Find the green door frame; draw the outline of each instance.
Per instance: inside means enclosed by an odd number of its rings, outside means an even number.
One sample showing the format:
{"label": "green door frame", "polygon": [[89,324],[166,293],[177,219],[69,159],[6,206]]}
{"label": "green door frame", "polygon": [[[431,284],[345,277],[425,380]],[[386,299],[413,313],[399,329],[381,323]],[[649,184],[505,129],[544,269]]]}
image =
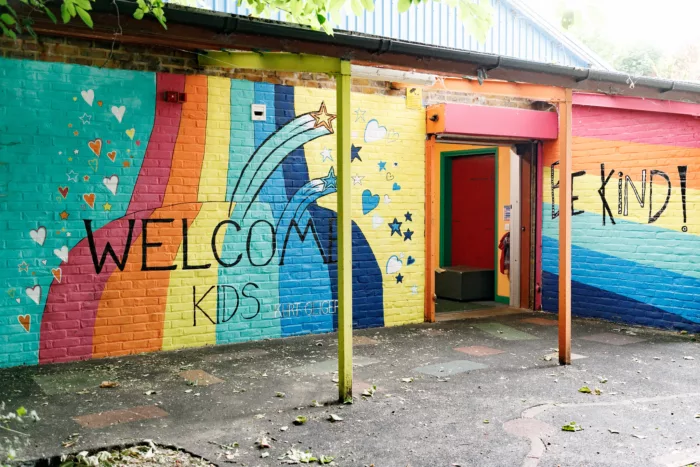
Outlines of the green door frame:
{"label": "green door frame", "polygon": [[[441,174],[440,179],[440,246],[439,263],[440,267],[446,266],[448,262],[451,263],[451,247],[452,233],[451,229],[452,209],[452,200],[451,196],[452,186],[452,162],[455,157],[486,155],[493,155],[495,162],[494,225],[494,245],[498,245],[498,220],[499,166],[498,147],[467,150],[444,151],[440,153]],[[498,270],[498,248],[495,248],[494,261],[494,300],[508,302],[507,298],[498,296],[497,292]]]}

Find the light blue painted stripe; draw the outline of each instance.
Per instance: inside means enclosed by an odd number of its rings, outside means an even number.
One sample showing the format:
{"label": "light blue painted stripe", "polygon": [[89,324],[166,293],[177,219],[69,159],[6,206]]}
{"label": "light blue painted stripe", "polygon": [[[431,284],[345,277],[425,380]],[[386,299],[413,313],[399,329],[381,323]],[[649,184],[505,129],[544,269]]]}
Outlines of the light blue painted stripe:
{"label": "light blue painted stripe", "polygon": [[[586,285],[630,298],[680,316],[691,321],[700,323],[700,280],[682,275],[666,270],[625,260],[577,246],[572,246],[572,280]],[[543,254],[542,267],[544,271],[558,275],[558,241],[554,238],[543,235]]]}
{"label": "light blue painted stripe", "polygon": [[[601,214],[586,213],[572,217],[572,244],[586,249],[637,263],[654,267],[690,277],[700,278],[700,237],[690,234],[624,220],[619,218],[615,219],[616,224],[612,225],[609,220],[603,227]],[[558,219],[551,219],[551,203],[543,203],[543,236],[558,239]]]}

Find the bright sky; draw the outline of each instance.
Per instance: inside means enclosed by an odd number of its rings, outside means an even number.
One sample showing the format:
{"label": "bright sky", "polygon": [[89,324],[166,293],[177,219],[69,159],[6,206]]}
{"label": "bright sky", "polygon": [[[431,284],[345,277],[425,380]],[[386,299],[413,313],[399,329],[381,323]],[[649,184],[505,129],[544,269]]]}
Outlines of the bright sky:
{"label": "bright sky", "polygon": [[[607,36],[617,41],[622,45],[631,45],[635,43],[653,43],[665,52],[672,52],[679,44],[700,43],[700,29],[698,25],[700,18],[700,0],[565,0],[575,8],[589,4],[598,6],[602,16],[600,20]],[[560,25],[560,20],[557,16],[556,2],[552,0],[523,0],[535,10],[555,23]]]}

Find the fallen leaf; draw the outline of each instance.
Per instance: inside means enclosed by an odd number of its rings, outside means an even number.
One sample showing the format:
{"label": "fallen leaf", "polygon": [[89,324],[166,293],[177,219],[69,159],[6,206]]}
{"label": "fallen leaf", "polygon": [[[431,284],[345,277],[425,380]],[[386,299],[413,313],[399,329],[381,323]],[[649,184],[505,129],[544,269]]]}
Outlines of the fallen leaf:
{"label": "fallen leaf", "polygon": [[144,391],[144,395],[151,395],[156,394],[158,393],[154,390],[150,390],[145,392]]}
{"label": "fallen leaf", "polygon": [[608,429],[608,431],[612,434],[619,434],[620,432],[618,430],[612,429]]}
{"label": "fallen leaf", "polygon": [[188,389],[184,391],[186,392],[184,393],[190,393],[194,391],[192,389]]}
{"label": "fallen leaf", "polygon": [[491,422],[487,419],[484,419],[483,422],[484,424],[488,424]]}
{"label": "fallen leaf", "polygon": [[118,382],[114,381],[103,381],[99,386],[99,388],[116,388],[120,386],[120,385]]}
{"label": "fallen leaf", "polygon": [[547,361],[551,361],[552,360],[552,356],[551,355],[547,355],[543,357],[543,360]]}
{"label": "fallen leaf", "polygon": [[280,426],[280,431],[282,431],[283,432],[288,430],[288,426],[282,426],[281,428]]}
{"label": "fallen leaf", "polygon": [[402,378],[401,381],[405,383],[412,383],[414,380],[414,378],[412,377],[408,378]]}
{"label": "fallen leaf", "polygon": [[598,396],[602,394],[602,390],[600,390],[600,389],[596,387],[594,390],[595,395],[599,395]]}
{"label": "fallen leaf", "polygon": [[261,419],[265,417],[265,414],[257,414],[253,417],[256,419]]}
{"label": "fallen leaf", "polygon": [[286,396],[287,395],[283,392],[277,392],[276,395],[276,397],[281,398],[285,398]]}
{"label": "fallen leaf", "polygon": [[694,360],[694,357],[690,356],[684,356],[684,358],[683,356],[684,360]]}
{"label": "fallen leaf", "polygon": [[307,417],[303,416],[299,415],[301,416],[297,416],[294,421],[294,424],[298,425],[302,425],[306,423],[307,421]]}
{"label": "fallen leaf", "polygon": [[372,387],[367,388],[362,392],[362,396],[371,397],[373,397],[374,394],[377,390],[377,386],[375,385],[370,386]]}
{"label": "fallen leaf", "polygon": [[593,392],[591,390],[588,386],[584,386],[580,388],[579,388],[578,392],[589,394]]}
{"label": "fallen leaf", "polygon": [[269,448],[271,447],[269,441],[266,436],[262,436],[256,440],[256,443],[260,449]]}
{"label": "fallen leaf", "polygon": [[318,462],[321,464],[329,464],[333,462],[334,458],[335,457],[330,456],[322,455],[318,458]]}
{"label": "fallen leaf", "polygon": [[343,418],[335,414],[330,414],[329,416],[329,420],[333,422],[343,421]]}
{"label": "fallen leaf", "polygon": [[563,426],[562,427],[562,431],[572,432],[581,431],[583,430],[583,427],[573,421]]}
{"label": "fallen leaf", "polygon": [[640,439],[644,439],[647,437],[644,435],[632,434],[632,436],[637,438]]}
{"label": "fallen leaf", "polygon": [[324,404],[317,402],[319,401],[313,400],[312,401],[311,407],[323,407],[324,405]]}

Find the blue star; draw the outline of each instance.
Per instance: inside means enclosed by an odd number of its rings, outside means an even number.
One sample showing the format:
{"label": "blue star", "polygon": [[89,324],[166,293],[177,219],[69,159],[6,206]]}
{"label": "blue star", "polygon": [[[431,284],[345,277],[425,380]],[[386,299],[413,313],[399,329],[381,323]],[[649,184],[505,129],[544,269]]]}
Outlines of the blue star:
{"label": "blue star", "polygon": [[335,168],[331,167],[327,176],[321,178],[324,184],[324,191],[331,188],[337,188],[337,179],[334,173],[334,169]]}
{"label": "blue star", "polygon": [[403,280],[404,276],[403,276],[399,273],[396,277],[396,283],[403,283]]}
{"label": "blue star", "polygon": [[386,162],[382,161],[381,160],[378,164],[380,173],[382,170],[386,171]]}
{"label": "blue star", "polygon": [[412,223],[412,213],[408,212],[404,215],[405,217],[405,221],[411,221]]}
{"label": "blue star", "polygon": [[400,237],[402,234],[400,230],[402,223],[403,222],[398,222],[397,218],[394,218],[393,222],[387,225],[391,228],[391,236],[393,236],[395,232],[396,233],[398,233]]}
{"label": "blue star", "polygon": [[353,145],[351,145],[351,162],[352,162],[356,159],[362,162],[359,152],[362,148],[363,147],[357,147]]}
{"label": "blue star", "polygon": [[410,231],[410,229],[407,229],[405,233],[404,231],[404,241],[408,240],[412,240],[412,236],[414,232]]}

